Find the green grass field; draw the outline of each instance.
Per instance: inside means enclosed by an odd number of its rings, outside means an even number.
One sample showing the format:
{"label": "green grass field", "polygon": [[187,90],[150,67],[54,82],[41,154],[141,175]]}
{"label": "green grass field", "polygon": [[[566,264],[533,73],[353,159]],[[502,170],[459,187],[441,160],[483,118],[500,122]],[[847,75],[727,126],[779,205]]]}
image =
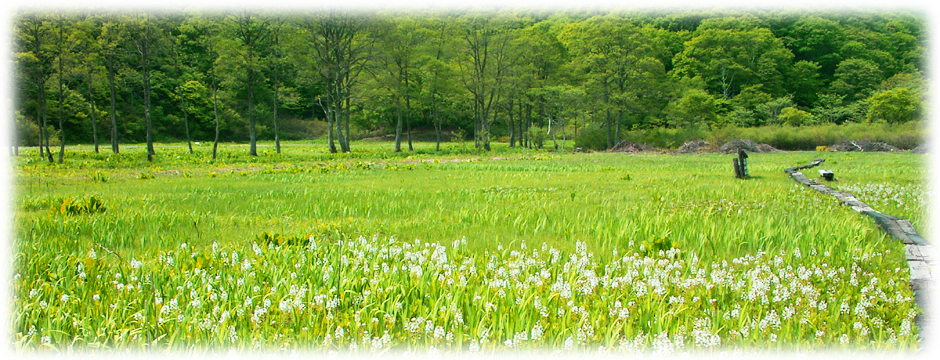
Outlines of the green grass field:
{"label": "green grass field", "polygon": [[438,154],[430,143],[417,143],[416,153],[391,153],[389,143],[354,143],[353,154],[329,154],[323,145],[297,142],[285,145],[281,155],[261,146],[259,158],[248,157],[245,145],[222,145],[219,159],[211,161],[211,146],[199,146],[192,156],[179,144],[159,146],[154,163],[146,163],[143,147],[124,146],[120,155],[94,154],[88,146],[67,148],[65,165],[47,164],[28,148],[15,158],[13,328],[15,348],[25,351],[82,351],[90,349],[125,349],[198,351],[301,350],[349,352],[486,352],[511,350],[661,353],[844,349],[883,352],[909,352],[920,346],[912,318],[920,311],[913,303],[902,245],[882,233],[870,219],[790,180],[782,170],[822,157],[840,180],[832,187],[852,193],[879,211],[910,220],[921,234],[927,234],[926,156],[907,153],[796,153],[751,154],[751,180],[734,179],[730,155],[615,154],[609,153],[566,154],[497,147],[490,153],[474,152],[471,144],[449,144]]}

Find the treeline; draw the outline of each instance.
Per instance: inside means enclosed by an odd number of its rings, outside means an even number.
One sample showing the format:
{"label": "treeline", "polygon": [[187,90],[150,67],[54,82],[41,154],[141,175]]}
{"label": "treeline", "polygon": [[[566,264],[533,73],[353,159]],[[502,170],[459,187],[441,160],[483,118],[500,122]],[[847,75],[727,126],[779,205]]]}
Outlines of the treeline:
{"label": "treeline", "polygon": [[42,145],[44,156],[53,161],[50,146],[58,145],[60,162],[65,143],[106,143],[117,153],[121,143],[146,142],[151,156],[154,141],[248,141],[255,156],[257,139],[273,140],[279,153],[281,140],[324,138],[331,151],[351,151],[351,142],[359,137],[395,134],[394,150],[411,149],[412,130],[433,131],[439,142],[449,134],[473,139],[475,146],[489,150],[490,142],[500,138],[515,146],[541,146],[549,141],[556,147],[579,132],[596,141],[578,146],[605,148],[615,145],[626,131],[665,128],[718,128],[863,122],[900,123],[921,120],[925,97],[925,21],[922,15],[907,12],[709,11],[702,12],[502,10],[498,11],[352,12],[332,10],[287,13],[245,10],[228,12],[147,13],[115,12],[22,12],[15,15],[16,132],[18,145]]}

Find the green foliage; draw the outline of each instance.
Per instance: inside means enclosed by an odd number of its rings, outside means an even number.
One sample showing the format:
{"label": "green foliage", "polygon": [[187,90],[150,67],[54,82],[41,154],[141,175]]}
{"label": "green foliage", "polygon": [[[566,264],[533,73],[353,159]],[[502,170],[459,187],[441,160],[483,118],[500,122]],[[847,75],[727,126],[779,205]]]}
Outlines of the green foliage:
{"label": "green foliage", "polygon": [[598,150],[603,150],[607,149],[607,130],[601,124],[591,123],[581,129],[575,139],[575,146],[585,149]]}
{"label": "green foliage", "polygon": [[867,98],[876,88],[882,81],[882,75],[880,70],[876,64],[868,60],[852,58],[841,62],[835,72],[835,79],[830,86],[830,90],[832,93],[844,96],[846,101],[850,102]]}
{"label": "green foliage", "polygon": [[802,60],[795,63],[789,73],[788,76],[790,80],[789,91],[793,95],[795,103],[803,107],[807,107],[815,104],[819,95],[819,91],[823,86],[823,82],[820,76],[821,66],[814,62]]}
{"label": "green foliage", "polygon": [[895,89],[884,91],[877,93],[868,99],[869,108],[866,119],[871,122],[880,121],[885,121],[892,124],[904,123],[910,121],[919,119],[921,106],[918,96],[914,93],[905,88],[895,88]]}
{"label": "green foliage", "polygon": [[667,112],[673,119],[674,126],[687,128],[698,125],[709,126],[713,125],[717,119],[717,100],[705,91],[697,89],[688,89],[683,94],[674,104],[672,104]]}
{"label": "green foliage", "polygon": [[50,211],[50,213],[66,215],[84,215],[102,213],[106,211],[107,209],[102,200],[96,195],[92,195],[86,198],[78,200],[71,198],[65,198],[61,200],[61,204],[55,205]]}
{"label": "green foliage", "polygon": [[527,131],[528,140],[529,139],[535,148],[541,149],[543,146],[545,141],[548,137],[544,128],[532,126]]}
{"label": "green foliage", "polygon": [[658,238],[653,238],[648,240],[640,247],[641,253],[645,256],[654,257],[658,256],[660,252],[664,252],[668,250],[674,249],[675,247],[672,241],[666,237],[660,237]]}
{"label": "green foliage", "polygon": [[[109,141],[112,116],[121,143],[144,142],[148,131],[158,142],[187,139],[186,121],[191,139],[205,143],[214,140],[217,109],[220,141],[247,142],[252,131],[259,142],[275,138],[274,116],[277,112],[279,140],[326,141],[328,113],[344,120],[348,112],[351,139],[385,137],[396,132],[399,110],[403,125],[424,136],[433,129],[462,129],[468,134],[498,138],[552,120],[605,123],[618,116],[624,129],[705,126],[711,128],[781,125],[780,112],[787,107],[801,109],[821,123],[865,122],[870,116],[890,122],[921,117],[920,113],[886,118],[884,101],[871,110],[875,92],[904,88],[918,95],[921,109],[929,106],[925,98],[926,17],[905,11],[714,11],[640,12],[605,10],[532,13],[507,8],[492,12],[380,12],[357,14],[346,12],[246,12],[92,13],[84,14],[26,11],[15,14],[13,32],[16,129],[20,145],[34,146],[40,142],[36,115],[44,110],[54,147],[63,134],[69,143],[92,143],[91,105],[95,104],[99,143]],[[597,149],[597,135],[592,129],[580,142]],[[63,129],[59,129],[57,110],[61,98],[64,114]],[[143,109],[146,89],[152,90],[150,110]],[[516,124],[527,124],[519,129],[509,129],[509,114]],[[563,126],[554,135],[570,141]],[[150,131],[145,121],[148,110],[154,123]],[[343,33],[343,39],[325,37]]]}
{"label": "green foliage", "polygon": [[104,183],[108,181],[108,177],[103,173],[100,171],[95,171],[91,176],[93,182],[95,182]]}
{"label": "green foliage", "polygon": [[[775,97],[784,94],[782,84],[793,57],[791,52],[769,29],[757,27],[752,22],[747,25],[726,25],[704,26],[696,30],[693,37],[679,54],[675,55],[675,74],[684,77],[700,76],[707,82],[709,93],[727,100],[740,92],[742,87],[763,84],[766,91]],[[725,23],[745,23],[738,20],[725,18]],[[712,21],[718,24],[722,19],[710,19],[702,24],[707,24]]]}
{"label": "green foliage", "polygon": [[278,246],[308,246],[311,242],[313,235],[299,236],[292,236],[277,234],[270,234],[266,232],[262,232],[262,234],[256,236],[255,240],[260,244]]}
{"label": "green foliage", "polygon": [[815,120],[811,114],[805,111],[792,107],[789,107],[782,109],[778,118],[783,124],[796,127],[807,125],[811,125],[815,123]]}
{"label": "green foliage", "polygon": [[784,108],[793,107],[797,104],[793,103],[792,96],[787,95],[783,97],[777,98],[758,105],[756,108],[766,122],[766,123],[771,125],[780,124],[781,120],[779,116]]}

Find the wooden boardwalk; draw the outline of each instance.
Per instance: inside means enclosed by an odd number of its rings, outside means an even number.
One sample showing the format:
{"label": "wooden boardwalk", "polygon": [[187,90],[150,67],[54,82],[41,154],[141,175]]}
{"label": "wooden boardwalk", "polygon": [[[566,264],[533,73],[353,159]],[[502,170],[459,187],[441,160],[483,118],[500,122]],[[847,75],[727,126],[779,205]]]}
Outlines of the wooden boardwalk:
{"label": "wooden boardwalk", "polygon": [[915,317],[915,324],[919,330],[920,337],[924,339],[929,317],[928,306],[930,302],[929,296],[933,289],[931,269],[936,263],[937,255],[934,247],[921,236],[916,231],[908,220],[899,218],[879,212],[859,200],[851,193],[837,191],[812,179],[808,178],[798,170],[819,166],[825,159],[817,159],[809,164],[797,167],[788,168],[784,170],[795,181],[822,193],[833,196],[839,200],[842,205],[849,206],[855,211],[870,217],[888,234],[904,244],[905,254],[910,271],[911,279],[911,287],[915,295],[915,303],[923,309],[924,313]]}

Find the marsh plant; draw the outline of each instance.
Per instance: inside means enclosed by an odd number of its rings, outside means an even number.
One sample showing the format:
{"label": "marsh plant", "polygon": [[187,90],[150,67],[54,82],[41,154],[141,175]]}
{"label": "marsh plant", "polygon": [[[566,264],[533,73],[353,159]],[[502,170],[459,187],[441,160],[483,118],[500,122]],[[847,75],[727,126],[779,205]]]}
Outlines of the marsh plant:
{"label": "marsh plant", "polygon": [[[321,149],[288,143],[286,154],[224,158],[209,164],[203,154],[157,157],[154,163],[78,151],[64,165],[17,160],[12,283],[12,342],[18,351],[291,351],[354,353],[580,352],[661,354],[839,350],[903,354],[921,347],[914,318],[923,311],[913,303],[903,245],[883,234],[873,222],[823,195],[794,183],[781,170],[814,159],[817,153],[752,155],[752,179],[735,180],[727,156],[708,154],[686,155],[564,154],[494,147],[492,156],[460,155],[458,144],[434,154],[432,144],[416,143],[416,153],[405,155],[373,149],[362,153],[330,155]],[[837,186],[887,213],[909,218],[920,232],[928,228],[924,215],[928,193],[921,155],[832,153],[826,163],[840,177]],[[140,182],[138,174],[159,174],[152,180]],[[110,180],[94,181],[98,170]]]}

